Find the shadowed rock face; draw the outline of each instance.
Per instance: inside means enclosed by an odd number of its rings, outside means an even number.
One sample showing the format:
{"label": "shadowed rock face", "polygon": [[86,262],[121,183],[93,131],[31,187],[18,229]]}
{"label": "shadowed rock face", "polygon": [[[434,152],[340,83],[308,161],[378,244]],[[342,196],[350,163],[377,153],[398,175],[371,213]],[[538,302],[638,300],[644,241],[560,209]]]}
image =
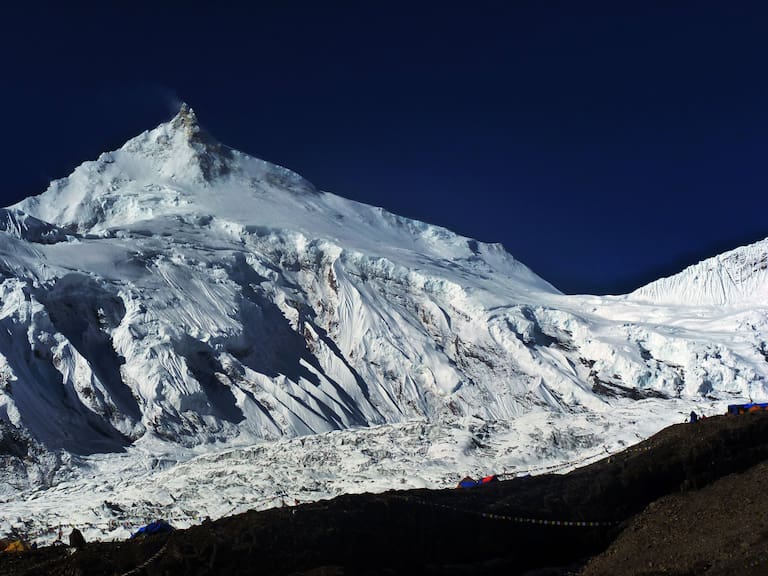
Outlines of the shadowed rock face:
{"label": "shadowed rock face", "polygon": [[[343,496],[326,502],[247,513],[157,537],[123,543],[93,543],[71,556],[56,548],[41,549],[0,563],[0,576],[18,575],[44,561],[48,575],[79,574],[90,576],[123,573],[143,564],[148,574],[415,574],[574,574],[583,569],[584,576],[659,574],[763,574],[768,533],[765,529],[766,507],[761,503],[768,459],[768,416],[757,414],[734,417],[712,417],[698,423],[673,426],[620,454],[567,474],[519,478],[472,489],[422,490]],[[706,531],[719,546],[704,546],[698,538]],[[729,507],[740,500],[751,504],[740,507],[738,523]],[[703,517],[707,528],[688,529]],[[584,567],[590,557],[599,554],[614,541],[610,548]],[[727,544],[738,546],[738,556]]]}
{"label": "shadowed rock face", "polygon": [[50,224],[16,210],[6,209],[0,209],[0,232],[4,232],[13,237],[25,240],[32,243],[49,244],[66,241],[67,237],[64,231]]}

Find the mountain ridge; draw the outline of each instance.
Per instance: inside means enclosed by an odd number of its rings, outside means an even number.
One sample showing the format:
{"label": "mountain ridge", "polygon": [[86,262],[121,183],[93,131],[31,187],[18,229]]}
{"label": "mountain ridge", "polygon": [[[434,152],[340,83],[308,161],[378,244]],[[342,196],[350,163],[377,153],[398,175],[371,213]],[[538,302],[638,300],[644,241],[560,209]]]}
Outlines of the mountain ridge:
{"label": "mountain ridge", "polygon": [[629,297],[654,302],[672,304],[747,305],[764,303],[768,297],[768,238],[760,241],[725,252],[692,265],[675,275],[657,280],[632,292]]}

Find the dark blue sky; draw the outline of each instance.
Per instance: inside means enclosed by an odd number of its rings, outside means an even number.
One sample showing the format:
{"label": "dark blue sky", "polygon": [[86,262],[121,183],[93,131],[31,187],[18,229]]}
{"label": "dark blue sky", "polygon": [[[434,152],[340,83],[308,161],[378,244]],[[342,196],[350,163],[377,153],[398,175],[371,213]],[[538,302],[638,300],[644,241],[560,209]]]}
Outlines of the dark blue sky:
{"label": "dark blue sky", "polygon": [[193,106],[202,124],[224,144],[298,171],[321,189],[445,227],[479,240],[503,243],[508,251],[563,291],[571,293],[622,293],[711,255],[768,236],[768,73],[768,11],[762,2],[380,2],[187,2],[51,3],[28,1],[20,8],[3,8],[0,19],[3,206],[43,191],[51,179],[65,176],[77,165],[172,117],[181,99]]}

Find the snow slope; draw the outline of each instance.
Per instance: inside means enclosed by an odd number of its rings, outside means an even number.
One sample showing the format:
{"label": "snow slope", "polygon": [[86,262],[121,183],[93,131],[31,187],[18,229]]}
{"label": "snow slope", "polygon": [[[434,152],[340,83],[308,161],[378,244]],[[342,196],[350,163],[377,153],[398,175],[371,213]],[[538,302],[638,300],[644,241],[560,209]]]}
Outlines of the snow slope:
{"label": "snow slope", "polygon": [[[195,521],[194,509],[218,516],[234,508],[275,504],[275,482],[293,498],[313,499],[345,491],[452,483],[465,473],[569,463],[651,434],[664,425],[682,420],[691,407],[721,411],[730,400],[768,398],[765,242],[736,250],[622,297],[565,296],[497,245],[480,242],[318,190],[295,173],[224,147],[201,129],[193,112],[185,105],[174,119],[81,166],[43,192],[3,211],[0,218],[0,503],[9,526],[23,526],[32,512],[37,533],[61,514],[95,524],[106,513],[110,520],[100,533],[113,534],[116,525],[160,513],[184,523]],[[120,512],[90,500],[94,494],[120,506]],[[264,497],[248,496],[245,484]]]}
{"label": "snow slope", "polygon": [[768,300],[768,238],[757,243],[732,250],[689,267],[675,276],[658,280],[633,292],[631,296],[639,300],[679,305],[751,306],[763,307]]}

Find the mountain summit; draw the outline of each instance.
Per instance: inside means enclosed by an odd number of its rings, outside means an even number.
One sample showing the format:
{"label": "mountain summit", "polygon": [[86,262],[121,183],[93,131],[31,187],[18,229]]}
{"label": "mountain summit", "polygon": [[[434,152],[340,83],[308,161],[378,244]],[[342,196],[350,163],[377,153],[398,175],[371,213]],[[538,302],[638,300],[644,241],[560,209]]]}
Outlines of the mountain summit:
{"label": "mountain summit", "polygon": [[229,163],[232,159],[232,151],[215,140],[199,126],[195,112],[185,103],[182,104],[178,113],[169,124],[171,134],[175,131],[183,134],[192,153],[189,160],[191,164],[199,169],[199,175],[206,182],[210,182],[217,177],[227,173],[229,169]]}
{"label": "mountain summit", "polygon": [[191,139],[198,136],[200,132],[200,127],[195,113],[186,103],[182,103],[176,116],[172,119],[171,126],[176,129],[181,129],[185,130],[189,139]]}
{"label": "mountain summit", "polygon": [[[445,440],[463,458],[505,453],[528,459],[601,447],[615,422],[647,426],[679,420],[681,404],[767,397],[766,306],[757,300],[725,309],[704,301],[696,309],[641,295],[662,293],[652,287],[628,297],[565,296],[498,245],[481,242],[319,190],[294,172],[225,147],[205,133],[186,104],[173,119],[82,165],[41,194],[11,207],[1,229],[0,262],[0,440],[6,485],[18,489],[35,485],[78,457],[128,450],[202,450],[342,430],[398,425]],[[669,285],[693,285],[689,273]],[[500,437],[509,439],[508,453],[497,447]]]}
{"label": "mountain summit", "polygon": [[42,195],[26,199],[13,207],[23,212],[40,215],[43,220],[56,223],[74,233],[103,233],[106,228],[127,223],[137,218],[141,219],[175,211],[192,203],[187,196],[194,190],[207,190],[214,181],[229,174],[235,153],[218,142],[201,128],[192,109],[184,103],[173,119],[130,140],[118,150],[103,154],[95,161],[83,163],[67,178],[54,181]]}

